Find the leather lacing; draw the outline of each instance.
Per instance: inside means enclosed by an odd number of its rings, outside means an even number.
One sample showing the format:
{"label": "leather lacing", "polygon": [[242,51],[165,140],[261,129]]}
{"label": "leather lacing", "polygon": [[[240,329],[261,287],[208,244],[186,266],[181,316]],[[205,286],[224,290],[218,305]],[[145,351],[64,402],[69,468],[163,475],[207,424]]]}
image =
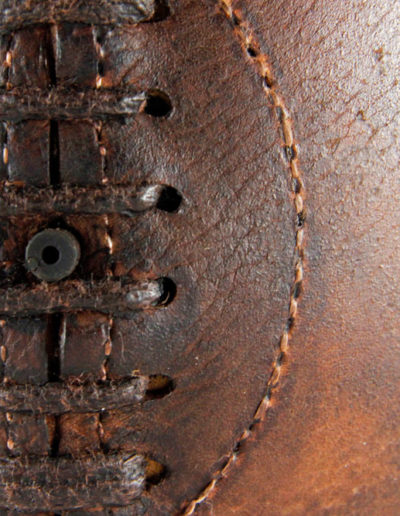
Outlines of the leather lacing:
{"label": "leather lacing", "polygon": [[[63,0],[39,0],[17,6],[13,1],[7,2],[0,21],[0,34],[10,34],[6,56],[6,89],[0,92],[0,119],[2,124],[3,166],[8,166],[7,124],[27,120],[51,120],[50,133],[50,176],[52,184],[45,188],[19,181],[3,180],[0,193],[0,218],[39,214],[70,214],[103,215],[108,226],[108,213],[130,217],[156,209],[166,212],[177,212],[183,196],[171,186],[161,184],[80,186],[59,183],[58,121],[74,119],[106,120],[110,118],[122,119],[134,116],[141,112],[151,116],[167,116],[173,108],[167,95],[156,90],[145,92],[101,91],[101,52],[99,52],[99,73],[95,89],[72,93],[57,87],[55,69],[50,70],[50,90],[33,93],[23,88],[12,88],[9,71],[12,65],[12,32],[47,19],[48,26],[65,21],[92,24],[135,24],[139,22],[157,21],[168,15],[168,4],[154,0],[116,3],[102,0],[83,11],[72,9],[66,14]],[[58,455],[59,417],[65,414],[93,413],[101,414],[109,410],[138,405],[170,394],[174,387],[173,380],[166,375],[134,376],[115,381],[104,378],[98,382],[60,381],[56,370],[49,372],[49,382],[42,385],[21,385],[7,379],[0,387],[0,411],[5,413],[7,421],[11,422],[14,414],[39,414],[53,417],[55,428],[52,451],[48,457],[14,456],[12,439],[8,437],[9,456],[0,460],[0,507],[25,511],[60,511],[102,505],[106,507],[126,506],[133,502],[149,484],[157,483],[165,475],[166,467],[150,458],[137,454],[129,455],[105,450],[92,456],[71,457]],[[0,293],[0,314],[4,319],[1,324],[6,327],[8,317],[29,317],[47,315],[51,326],[62,313],[89,310],[109,314],[111,322],[115,317],[129,317],[136,311],[161,309],[172,301],[177,287],[168,277],[139,282],[111,276],[97,281],[76,279],[55,283],[13,284],[12,273]],[[0,351],[2,362],[6,360],[7,350],[2,345]],[[13,264],[2,262],[2,269],[12,268]],[[48,363],[53,363],[57,353],[54,349]],[[60,327],[55,329],[50,336],[60,336]]]}
{"label": "leather lacing", "polygon": [[31,214],[44,214],[61,213],[66,215],[76,213],[90,215],[109,214],[114,213],[131,217],[149,210],[158,209],[162,211],[173,212],[177,211],[182,199],[181,194],[174,188],[166,185],[156,184],[149,185],[145,184],[137,187],[130,185],[118,185],[90,186],[86,187],[64,184],[57,187],[51,187],[40,188],[30,185],[19,185],[11,182],[5,182],[0,192],[0,217],[21,216]]}

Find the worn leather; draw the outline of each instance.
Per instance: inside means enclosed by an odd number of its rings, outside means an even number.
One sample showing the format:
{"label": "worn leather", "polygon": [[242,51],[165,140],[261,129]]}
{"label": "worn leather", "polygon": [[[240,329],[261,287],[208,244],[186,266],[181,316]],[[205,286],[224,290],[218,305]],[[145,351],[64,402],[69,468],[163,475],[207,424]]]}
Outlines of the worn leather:
{"label": "worn leather", "polygon": [[[294,2],[174,0],[167,9],[152,2],[102,2],[103,10],[94,2],[60,2],[2,2],[1,26],[1,209],[2,262],[1,345],[2,373],[0,443],[0,505],[4,514],[146,514],[150,515],[201,514],[395,514],[398,503],[398,411],[397,238],[398,217],[396,124],[398,35],[394,31],[399,9],[395,2],[312,3],[307,0]],[[47,226],[71,229],[81,242],[82,262],[67,281],[45,286],[24,267],[24,250],[29,239]],[[153,116],[149,100],[160,92],[170,98],[173,111],[167,116]],[[142,294],[151,285],[176,285],[176,291],[146,304]],[[166,211],[160,197],[167,186],[183,197],[178,210]],[[135,304],[128,307],[117,294],[133,284]],[[139,192],[152,187],[150,199]]]}
{"label": "worn leather", "polygon": [[237,461],[206,501],[198,505],[196,514],[232,515],[394,515],[399,513],[400,497],[398,478],[400,459],[399,406],[400,328],[398,323],[399,249],[399,109],[399,2],[324,1],[264,2],[231,2],[237,14],[251,29],[261,48],[269,57],[278,85],[293,120],[307,196],[306,262],[302,298],[281,384],[265,420],[241,449]]}

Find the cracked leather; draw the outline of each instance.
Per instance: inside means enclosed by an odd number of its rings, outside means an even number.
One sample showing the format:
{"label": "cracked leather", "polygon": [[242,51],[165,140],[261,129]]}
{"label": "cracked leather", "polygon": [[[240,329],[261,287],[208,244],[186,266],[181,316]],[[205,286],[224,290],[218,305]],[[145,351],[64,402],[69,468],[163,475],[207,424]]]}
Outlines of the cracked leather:
{"label": "cracked leather", "polygon": [[[395,30],[399,13],[397,2],[294,2],[171,0],[169,13],[155,1],[106,2],[28,2],[0,1],[0,111],[1,181],[0,210],[2,315],[1,319],[0,514],[85,514],[162,516],[184,514],[395,514],[400,501],[396,480],[399,462],[397,281],[398,271],[398,157],[397,125],[399,36]],[[24,254],[28,240],[46,227],[68,228],[79,238],[83,257],[68,281],[44,286],[25,269]],[[121,315],[113,287],[156,283],[162,277],[176,284],[176,294],[169,304],[147,305],[137,301],[129,316]],[[149,185],[173,187],[183,198],[177,212],[131,197]],[[152,116],[145,99],[158,90],[171,99],[172,111],[167,117]],[[41,301],[26,315],[21,292]],[[147,207],[131,214],[115,207],[131,202]],[[79,306],[79,294],[86,297],[92,288],[94,303]],[[169,389],[156,388],[169,378]],[[91,208],[84,210],[85,190]],[[303,241],[304,213],[308,217]]]}

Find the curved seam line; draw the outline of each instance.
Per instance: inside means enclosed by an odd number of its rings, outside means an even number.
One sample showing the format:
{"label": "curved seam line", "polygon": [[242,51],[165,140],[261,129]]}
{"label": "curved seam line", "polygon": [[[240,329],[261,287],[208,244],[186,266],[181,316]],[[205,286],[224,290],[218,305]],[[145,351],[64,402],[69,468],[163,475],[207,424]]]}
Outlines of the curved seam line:
{"label": "curved seam line", "polygon": [[288,356],[289,345],[298,312],[298,300],[301,293],[304,273],[304,251],[305,191],[298,160],[298,150],[294,136],[293,123],[283,98],[277,90],[278,86],[274,78],[268,56],[260,52],[260,47],[248,23],[242,17],[240,12],[232,9],[232,0],[217,0],[220,7],[232,25],[235,33],[244,48],[247,55],[256,66],[257,72],[263,81],[263,88],[267,98],[271,101],[279,119],[283,140],[292,180],[292,193],[296,214],[296,234],[294,251],[295,259],[295,275],[290,295],[288,318],[283,332],[281,336],[278,351],[267,384],[265,393],[256,410],[249,426],[245,429],[224,461],[222,466],[214,473],[212,479],[200,492],[183,510],[182,516],[191,516],[195,511],[197,506],[206,501],[214,491],[219,481],[223,479],[237,460],[241,446],[246,442],[253,433],[256,426],[265,420],[268,410],[273,406],[272,397],[279,384],[282,374],[282,364]]}

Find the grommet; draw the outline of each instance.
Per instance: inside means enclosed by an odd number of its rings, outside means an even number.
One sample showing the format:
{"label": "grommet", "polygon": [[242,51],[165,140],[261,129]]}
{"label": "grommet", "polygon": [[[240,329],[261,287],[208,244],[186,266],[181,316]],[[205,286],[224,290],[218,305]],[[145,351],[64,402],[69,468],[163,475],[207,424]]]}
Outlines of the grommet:
{"label": "grommet", "polygon": [[38,278],[45,281],[52,282],[61,280],[70,275],[76,267],[80,258],[80,247],[78,241],[69,231],[58,229],[47,229],[36,234],[29,242],[26,248],[25,254],[26,268]]}

